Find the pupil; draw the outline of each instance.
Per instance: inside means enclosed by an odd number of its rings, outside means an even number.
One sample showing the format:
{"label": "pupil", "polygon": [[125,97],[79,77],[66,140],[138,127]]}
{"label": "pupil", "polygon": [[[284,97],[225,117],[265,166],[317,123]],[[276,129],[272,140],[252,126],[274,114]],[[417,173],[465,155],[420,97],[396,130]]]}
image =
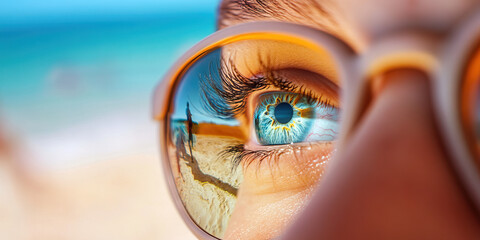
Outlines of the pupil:
{"label": "pupil", "polygon": [[293,115],[293,109],[291,105],[285,102],[282,102],[275,107],[274,112],[275,117],[279,123],[283,124],[287,123],[292,119]]}

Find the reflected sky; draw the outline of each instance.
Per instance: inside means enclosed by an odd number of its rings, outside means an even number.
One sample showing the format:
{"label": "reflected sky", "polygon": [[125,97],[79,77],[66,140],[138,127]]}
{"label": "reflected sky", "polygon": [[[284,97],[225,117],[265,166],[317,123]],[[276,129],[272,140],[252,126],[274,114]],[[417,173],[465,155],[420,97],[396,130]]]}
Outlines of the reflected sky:
{"label": "reflected sky", "polygon": [[202,57],[189,68],[183,77],[178,88],[175,98],[175,109],[172,115],[172,120],[186,120],[186,108],[187,102],[189,102],[192,115],[193,121],[198,122],[205,122],[231,126],[238,125],[238,121],[234,120],[224,120],[217,117],[213,114],[206,110],[202,100],[201,81],[203,81],[210,76],[216,81],[220,81],[218,67],[220,66],[221,56],[221,49],[217,49]]}

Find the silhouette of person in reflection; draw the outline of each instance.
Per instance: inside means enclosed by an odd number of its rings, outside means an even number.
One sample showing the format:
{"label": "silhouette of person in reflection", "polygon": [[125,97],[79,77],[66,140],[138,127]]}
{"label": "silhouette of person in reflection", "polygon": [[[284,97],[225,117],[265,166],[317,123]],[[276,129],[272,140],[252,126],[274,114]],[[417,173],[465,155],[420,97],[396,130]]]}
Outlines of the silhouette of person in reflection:
{"label": "silhouette of person in reflection", "polygon": [[193,148],[193,123],[192,116],[191,112],[189,108],[189,103],[188,101],[186,107],[187,125],[188,139],[188,143],[190,151],[190,154],[193,158],[192,146]]}
{"label": "silhouette of person in reflection", "polygon": [[[193,131],[193,121],[191,112],[189,106],[188,101],[186,107],[187,124],[188,140],[187,138],[190,154],[186,153],[184,142],[184,135],[179,133],[179,138],[177,138],[177,163],[182,158],[186,161],[186,165],[190,167],[194,180],[204,183],[208,183],[212,184],[236,197],[238,189],[223,181],[215,177],[210,175],[203,172],[199,165],[197,159],[193,155],[192,149],[194,140]],[[179,166],[179,172],[181,173]],[[177,164],[180,166],[180,163]]]}

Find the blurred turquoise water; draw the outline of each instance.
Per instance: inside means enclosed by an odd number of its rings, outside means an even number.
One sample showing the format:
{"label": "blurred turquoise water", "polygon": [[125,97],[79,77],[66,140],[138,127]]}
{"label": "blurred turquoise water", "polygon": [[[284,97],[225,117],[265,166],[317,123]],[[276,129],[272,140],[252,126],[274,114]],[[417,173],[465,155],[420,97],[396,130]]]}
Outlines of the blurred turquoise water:
{"label": "blurred turquoise water", "polygon": [[16,28],[0,28],[0,121],[6,122],[8,127],[23,134],[46,133],[113,111],[142,109],[131,114],[143,114],[148,118],[152,90],[167,69],[182,53],[215,30],[215,16],[212,12],[204,12],[155,15],[132,18],[96,21],[87,19],[80,22],[22,25]]}

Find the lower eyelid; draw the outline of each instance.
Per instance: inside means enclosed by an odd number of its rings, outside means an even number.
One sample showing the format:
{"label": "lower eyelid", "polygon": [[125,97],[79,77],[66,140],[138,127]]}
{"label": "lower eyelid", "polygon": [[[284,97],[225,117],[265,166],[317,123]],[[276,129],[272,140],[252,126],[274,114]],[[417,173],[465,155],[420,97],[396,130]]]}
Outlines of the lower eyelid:
{"label": "lower eyelid", "polygon": [[[284,145],[271,147],[259,146],[264,150],[268,149],[271,151],[270,156],[262,160],[256,159],[250,159],[250,162],[243,162],[244,174],[245,178],[251,178],[249,182],[254,182],[257,186],[252,186],[257,192],[264,194],[290,190],[305,190],[303,189],[314,187],[318,181],[323,175],[327,164],[330,159],[334,151],[333,142],[319,142],[317,143],[305,143]],[[249,145],[244,148],[251,150]],[[254,162],[257,160],[261,162]]]}

